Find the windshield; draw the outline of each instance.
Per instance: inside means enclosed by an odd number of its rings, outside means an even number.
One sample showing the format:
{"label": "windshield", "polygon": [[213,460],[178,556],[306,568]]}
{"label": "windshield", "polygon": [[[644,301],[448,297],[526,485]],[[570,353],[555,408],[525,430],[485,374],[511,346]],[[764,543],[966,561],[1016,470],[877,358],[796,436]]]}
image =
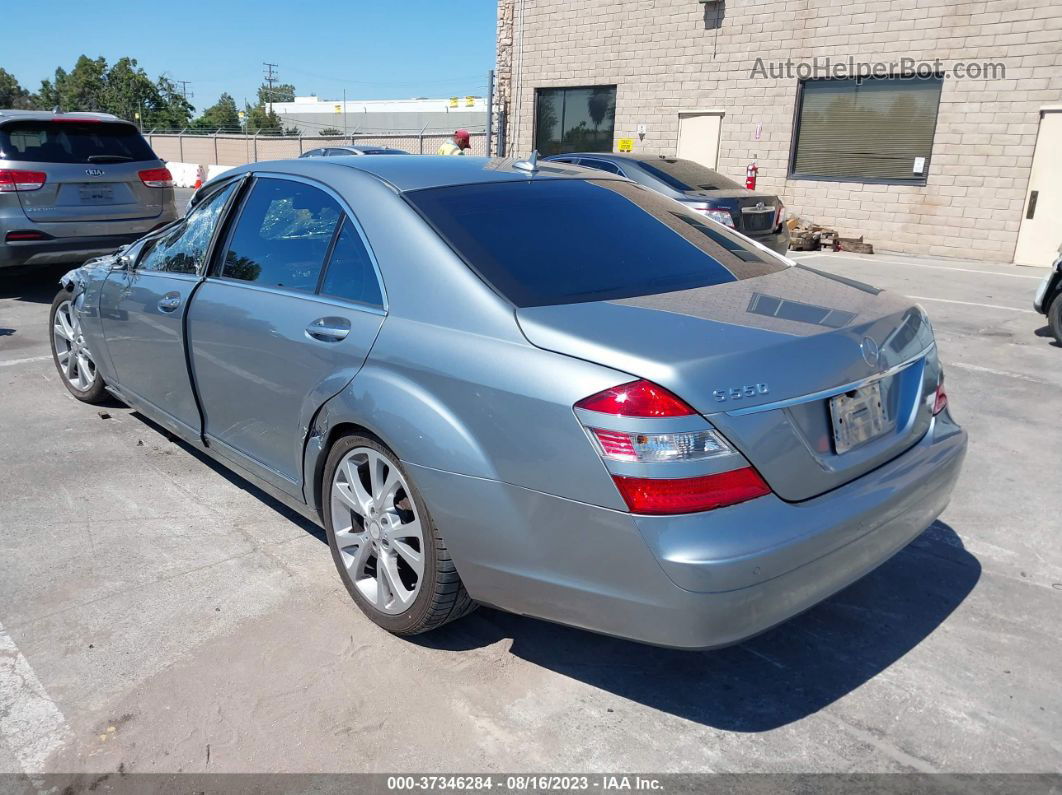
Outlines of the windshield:
{"label": "windshield", "polygon": [[120,123],[67,121],[59,122],[37,121],[23,121],[0,126],[0,156],[8,160],[48,163],[90,163],[150,161],[158,158],[134,126]]}
{"label": "windshield", "polygon": [[409,192],[404,196],[481,277],[518,307],[524,307],[627,298],[721,284],[783,270],[785,263],[674,201],[635,184],[620,180],[543,179],[443,187]]}
{"label": "windshield", "polygon": [[640,161],[640,165],[651,174],[675,189],[684,192],[702,190],[728,190],[739,189],[743,186],[711,169],[693,161],[681,159],[661,159],[651,161]]}

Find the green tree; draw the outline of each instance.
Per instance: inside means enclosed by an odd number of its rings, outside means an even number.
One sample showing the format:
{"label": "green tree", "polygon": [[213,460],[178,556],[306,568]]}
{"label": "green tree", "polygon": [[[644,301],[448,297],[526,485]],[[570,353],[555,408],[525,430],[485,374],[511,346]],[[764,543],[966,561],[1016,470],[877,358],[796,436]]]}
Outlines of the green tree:
{"label": "green tree", "polygon": [[261,105],[255,106],[246,105],[246,131],[251,134],[272,135],[283,135],[281,120],[276,113]]}
{"label": "green tree", "polygon": [[182,129],[188,127],[195,109],[177,89],[172,80],[165,76],[160,76],[156,83],[156,89],[162,105],[157,109],[157,117],[153,121],[153,126],[158,129]]}
{"label": "green tree", "polygon": [[204,111],[203,115],[196,119],[191,126],[204,131],[211,131],[220,130],[232,132],[239,132],[241,128],[238,110],[235,101],[232,96],[227,93],[222,93],[217,103]]}
{"label": "green tree", "polygon": [[322,136],[338,136],[343,134],[342,131],[336,128],[329,127],[321,130],[319,134]]}
{"label": "green tree", "polygon": [[15,77],[4,69],[0,67],[0,108],[25,109],[34,107],[34,100],[30,92],[23,88]]}
{"label": "green tree", "polygon": [[68,73],[60,67],[54,72],[54,84],[43,80],[39,96],[45,106],[58,106],[65,111],[105,111],[107,88],[106,84],[107,64],[103,57],[91,59],[83,55],[78,58],[73,69]]}
{"label": "green tree", "polygon": [[271,92],[268,84],[264,83],[259,87],[257,94],[258,102],[259,106],[268,106],[270,102],[293,102],[295,95],[295,87],[291,84],[277,84],[273,86]]}

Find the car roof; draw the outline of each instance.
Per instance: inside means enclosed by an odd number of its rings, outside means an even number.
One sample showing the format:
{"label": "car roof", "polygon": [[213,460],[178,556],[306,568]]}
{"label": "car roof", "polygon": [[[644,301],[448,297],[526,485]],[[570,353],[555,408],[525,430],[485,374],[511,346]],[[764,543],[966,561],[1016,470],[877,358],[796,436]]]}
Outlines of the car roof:
{"label": "car roof", "polygon": [[251,163],[224,173],[229,174],[251,171],[267,171],[312,177],[323,175],[322,168],[350,168],[367,173],[387,183],[400,192],[456,185],[571,178],[582,179],[624,179],[618,176],[541,160],[533,173],[514,166],[518,159],[457,156],[418,155],[398,158],[386,154],[327,158],[307,158]]}
{"label": "car roof", "polygon": [[132,125],[131,123],[112,114],[91,112],[72,112],[68,113],[51,111],[37,110],[0,109],[0,124],[12,121],[50,121],[56,118],[73,119],[81,119],[97,121],[106,121],[123,123]]}

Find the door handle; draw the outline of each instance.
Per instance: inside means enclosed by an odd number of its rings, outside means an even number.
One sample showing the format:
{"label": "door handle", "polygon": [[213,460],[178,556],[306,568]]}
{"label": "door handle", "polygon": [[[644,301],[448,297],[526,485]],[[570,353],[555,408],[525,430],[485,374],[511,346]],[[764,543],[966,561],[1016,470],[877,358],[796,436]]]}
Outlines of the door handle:
{"label": "door handle", "polygon": [[346,319],[334,317],[318,318],[306,327],[306,334],[313,339],[324,342],[337,342],[342,340],[350,333],[350,323]]}
{"label": "door handle", "polygon": [[175,292],[165,294],[159,301],[158,306],[159,310],[166,312],[172,312],[180,306],[182,298],[180,294]]}

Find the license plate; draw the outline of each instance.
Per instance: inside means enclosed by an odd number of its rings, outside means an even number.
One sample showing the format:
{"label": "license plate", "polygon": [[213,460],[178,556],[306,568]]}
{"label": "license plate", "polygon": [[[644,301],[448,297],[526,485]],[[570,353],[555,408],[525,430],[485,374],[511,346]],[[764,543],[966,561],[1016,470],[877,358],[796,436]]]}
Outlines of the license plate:
{"label": "license plate", "polygon": [[82,203],[107,203],[113,201],[113,190],[111,185],[101,185],[88,184],[79,186],[80,199]]}
{"label": "license plate", "polygon": [[880,382],[875,382],[866,386],[834,397],[830,399],[830,410],[832,421],[835,451],[841,454],[883,435],[893,427],[884,404]]}

